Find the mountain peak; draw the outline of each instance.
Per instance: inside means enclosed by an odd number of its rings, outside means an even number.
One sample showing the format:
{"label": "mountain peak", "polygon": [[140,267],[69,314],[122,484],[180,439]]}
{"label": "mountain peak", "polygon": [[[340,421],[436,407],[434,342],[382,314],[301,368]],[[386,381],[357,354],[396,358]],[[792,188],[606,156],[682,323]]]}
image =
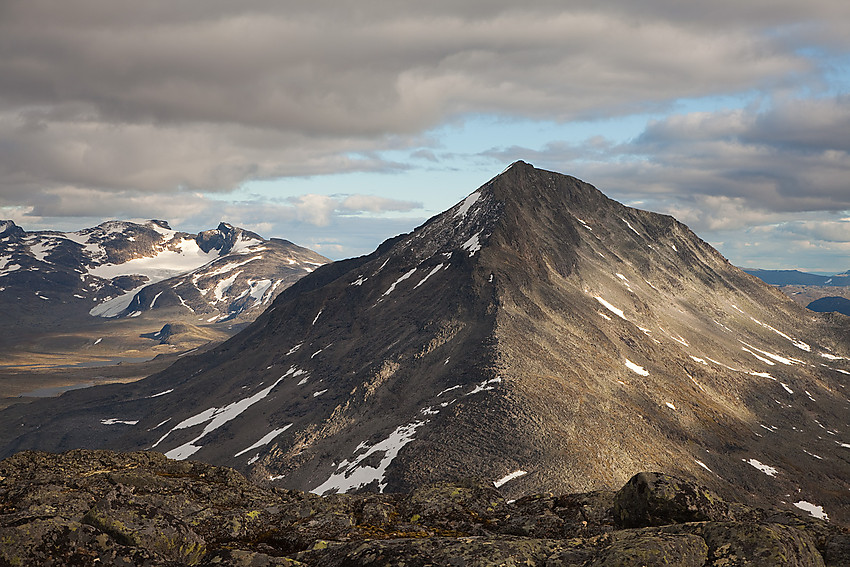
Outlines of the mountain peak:
{"label": "mountain peak", "polygon": [[145,223],[147,225],[155,225],[161,228],[168,230],[172,230],[168,222],[164,220],[152,219]]}
{"label": "mountain peak", "polygon": [[12,220],[0,220],[0,238],[4,238],[10,236],[22,236],[25,231],[20,227]]}
{"label": "mountain peak", "polygon": [[[847,443],[845,377],[850,374],[849,323],[808,313],[778,291],[739,270],[673,217],[626,207],[578,179],[517,162],[446,211],[361,258],[332,263],[288,287],[250,327],[220,347],[124,389],[120,401],[113,390],[65,394],[80,403],[47,422],[15,415],[16,449],[26,446],[25,430],[45,448],[65,449],[76,440],[124,449],[152,448],[174,458],[195,458],[237,467],[256,477],[315,492],[407,489],[437,480],[473,476],[497,479],[514,498],[536,490],[595,490],[624,482],[639,469],[694,475],[725,494],[778,502],[791,492],[828,510],[830,518],[850,519],[850,506],[837,495],[850,489],[848,463],[834,456]],[[118,429],[103,426],[118,416],[139,425]]]}

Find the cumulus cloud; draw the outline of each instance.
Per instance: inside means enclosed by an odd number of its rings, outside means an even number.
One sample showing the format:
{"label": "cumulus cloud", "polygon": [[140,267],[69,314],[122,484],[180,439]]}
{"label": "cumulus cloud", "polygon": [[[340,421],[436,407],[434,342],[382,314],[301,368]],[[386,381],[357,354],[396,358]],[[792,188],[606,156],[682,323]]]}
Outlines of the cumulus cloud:
{"label": "cumulus cloud", "polygon": [[515,147],[494,149],[485,154],[504,162],[516,156],[527,156],[538,164],[579,175],[593,181],[622,199],[636,201],[671,201],[661,207],[686,219],[700,212],[700,226],[710,229],[741,227],[754,221],[771,219],[771,214],[810,211],[841,211],[850,209],[850,192],[846,181],[850,178],[850,148],[846,134],[850,129],[850,99],[843,96],[813,100],[783,100],[763,107],[675,115],[650,123],[643,133],[631,141],[620,143],[596,139],[580,144],[552,142],[540,149]]}
{"label": "cumulus cloud", "polygon": [[519,7],[513,2],[495,1],[403,3],[369,0],[355,3],[246,1],[238,3],[153,0],[135,5],[99,0],[64,3],[32,0],[5,2],[0,23],[0,170],[5,186],[65,185],[110,190],[229,190],[250,179],[398,167],[380,160],[350,159],[353,154],[408,144],[419,132],[465,113],[493,113],[563,121],[653,108],[679,98],[753,89],[812,76],[817,66],[798,52],[798,43],[814,28],[835,43],[847,44],[849,14],[844,2],[754,2],[718,10],[715,4],[683,6],[679,2],[607,3],[539,1]]}
{"label": "cumulus cloud", "polygon": [[731,259],[739,264],[778,268],[791,263],[819,270],[845,269],[850,224],[841,215],[850,208],[850,149],[846,132],[850,131],[850,97],[839,96],[813,99],[782,98],[741,109],[672,115],[649,124],[639,136],[626,142],[592,139],[580,144],[553,141],[540,148],[495,148],[484,154],[501,162],[527,158],[537,165],[565,172],[593,182],[609,195],[628,204],[673,215],[720,248]]}
{"label": "cumulus cloud", "polygon": [[[213,200],[254,180],[354,172],[398,172],[414,167],[439,167],[445,153],[432,129],[482,114],[562,123],[669,110],[679,99],[759,92],[774,104],[721,112],[683,114],[657,121],[631,142],[591,139],[581,146],[555,141],[542,148],[499,148],[487,154],[504,164],[520,158],[593,181],[614,196],[680,215],[696,228],[717,231],[783,222],[791,212],[850,210],[847,190],[850,108],[847,97],[826,99],[829,54],[846,54],[850,46],[850,4],[842,0],[773,0],[685,2],[671,0],[535,1],[480,0],[401,3],[384,0],[340,1],[196,0],[119,3],[108,0],[8,0],[0,11],[0,209],[17,218],[160,216],[210,220],[221,203]],[[358,217],[415,212],[417,204],[374,196],[306,194],[229,212],[262,226],[361,230]],[[784,98],[776,93],[798,92],[802,84],[815,99]],[[318,246],[345,246],[315,238]]]}

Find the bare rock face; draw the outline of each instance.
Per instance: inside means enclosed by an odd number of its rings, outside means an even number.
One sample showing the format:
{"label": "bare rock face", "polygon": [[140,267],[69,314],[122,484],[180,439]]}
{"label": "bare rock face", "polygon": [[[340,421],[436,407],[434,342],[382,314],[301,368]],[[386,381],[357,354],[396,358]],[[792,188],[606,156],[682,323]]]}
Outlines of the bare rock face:
{"label": "bare rock face", "polygon": [[[644,472],[616,493],[531,495],[510,503],[491,484],[471,480],[427,486],[408,494],[317,495],[253,484],[231,469],[187,461],[173,461],[157,453],[120,453],[78,450],[60,455],[25,451],[0,463],[0,565],[159,566],[336,566],[523,565],[546,567],[571,566],[790,566],[811,567],[842,565],[850,552],[849,534],[822,521],[720,501],[708,502],[693,496],[710,494],[708,490],[685,480]],[[742,522],[725,517],[683,522],[676,519],[696,514],[711,517],[719,507],[736,510],[749,518]],[[647,518],[646,525],[624,528],[617,517]],[[648,518],[645,502],[667,502]],[[635,499],[635,486],[645,496]]]}
{"label": "bare rock face", "polygon": [[[850,320],[841,315],[809,313],[775,289],[735,267],[689,229],[671,217],[624,206],[576,178],[517,162],[454,206],[411,232],[387,241],[372,254],[323,266],[286,289],[254,323],[218,348],[181,359],[165,371],[133,384],[73,391],[56,400],[0,413],[3,456],[25,449],[60,451],[80,447],[126,450],[153,449],[175,459],[194,459],[231,467],[258,481],[313,493],[404,492],[470,477],[496,481],[509,500],[540,493],[585,494],[617,491],[639,471],[654,471],[699,482],[727,501],[744,501],[810,513],[837,523],[850,523],[850,431],[846,418],[850,393]],[[510,528],[519,538],[561,529],[560,504],[538,499],[532,506],[554,506],[527,523],[511,519]],[[704,505],[703,494],[693,494],[684,503],[708,514],[679,517],[676,521],[726,521]],[[629,522],[647,523],[673,504],[660,496]]]}

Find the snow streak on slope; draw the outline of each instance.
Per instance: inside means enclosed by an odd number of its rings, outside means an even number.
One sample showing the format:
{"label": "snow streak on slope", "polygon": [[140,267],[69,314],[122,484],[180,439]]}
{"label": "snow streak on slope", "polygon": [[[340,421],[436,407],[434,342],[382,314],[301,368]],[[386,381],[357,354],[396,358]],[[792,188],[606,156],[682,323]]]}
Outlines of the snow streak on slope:
{"label": "snow streak on slope", "polygon": [[275,429],[250,446],[235,454],[234,457],[238,457],[252,450],[268,444],[272,441],[279,435],[289,429],[293,424],[291,423],[281,428]]}
{"label": "snow streak on slope", "polygon": [[185,460],[203,447],[195,444],[211,432],[237,417],[251,406],[266,397],[286,376],[281,376],[275,383],[251,396],[219,408],[213,407],[186,419],[175,426],[158,440],[151,448],[158,446],[168,435],[177,430],[190,428],[207,423],[200,435],[188,442],[165,453],[167,457],[178,460]]}
{"label": "snow streak on slope", "polygon": [[[355,457],[353,461],[344,460],[337,467],[337,472],[333,473],[329,479],[310,492],[321,495],[331,492],[343,493],[363,487],[377,480],[380,493],[387,487],[384,478],[387,469],[402,448],[414,438],[416,430],[428,421],[424,420],[411,423],[397,427],[387,438],[370,447],[367,443],[363,443],[356,449],[355,453],[363,449],[369,449],[364,453]],[[374,454],[382,455],[377,465],[366,464],[367,459]]]}

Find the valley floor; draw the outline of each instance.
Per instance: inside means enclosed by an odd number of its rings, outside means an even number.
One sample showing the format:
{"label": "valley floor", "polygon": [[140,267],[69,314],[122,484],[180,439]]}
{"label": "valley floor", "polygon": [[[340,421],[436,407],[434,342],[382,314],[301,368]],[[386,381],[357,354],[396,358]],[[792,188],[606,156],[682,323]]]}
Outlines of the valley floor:
{"label": "valley floor", "polygon": [[82,387],[115,383],[127,383],[141,379],[164,369],[176,360],[177,355],[165,355],[149,361],[129,363],[125,362],[116,364],[89,366],[77,366],[69,368],[43,366],[22,368],[4,365],[0,366],[0,409],[4,409],[14,404],[31,402],[42,397],[59,395],[65,391]]}

